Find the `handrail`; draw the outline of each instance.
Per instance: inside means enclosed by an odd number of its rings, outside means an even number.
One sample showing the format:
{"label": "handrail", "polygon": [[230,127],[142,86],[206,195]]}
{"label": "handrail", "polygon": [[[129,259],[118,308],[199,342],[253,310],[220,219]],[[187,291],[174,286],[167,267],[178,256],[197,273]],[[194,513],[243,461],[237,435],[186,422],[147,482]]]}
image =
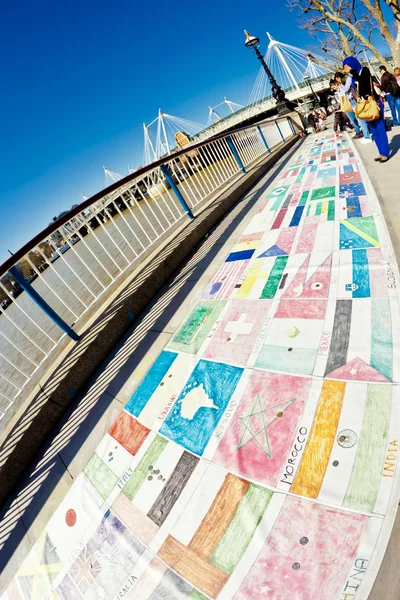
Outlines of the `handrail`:
{"label": "handrail", "polygon": [[[29,390],[40,375],[33,376],[49,357],[55,355],[65,335],[76,342],[84,326],[100,305],[161,244],[168,241],[191,219],[196,218],[223,189],[245,174],[276,148],[295,136],[301,128],[293,119],[285,115],[228,131],[189,145],[130,174],[85,200],[40,232],[0,266],[0,422],[23,390]],[[7,282],[3,277],[6,272],[9,276]]]}
{"label": "handrail", "polygon": [[[186,147],[159,159],[146,166],[141,168],[134,172],[113,183],[82,202],[67,212],[61,217],[42,230],[0,265],[0,278],[14,265],[20,261],[29,251],[73,218],[103,198],[111,194],[119,188],[145,175],[170,160],[175,159],[192,151],[239,132],[254,128],[253,124],[219,134]],[[286,116],[275,118],[269,118],[257,123],[260,126],[266,123],[288,118]],[[298,124],[292,119],[290,120],[295,127],[299,128]]]}

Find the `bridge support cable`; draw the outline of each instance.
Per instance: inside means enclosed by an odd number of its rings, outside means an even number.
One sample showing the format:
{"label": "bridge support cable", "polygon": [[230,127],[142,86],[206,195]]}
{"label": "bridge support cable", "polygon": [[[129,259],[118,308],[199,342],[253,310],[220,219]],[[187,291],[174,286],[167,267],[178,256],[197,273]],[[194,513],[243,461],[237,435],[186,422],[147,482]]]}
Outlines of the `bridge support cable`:
{"label": "bridge support cable", "polygon": [[190,137],[198,133],[204,129],[204,125],[165,113],[160,108],[158,115],[150,124],[144,124],[144,163],[149,164],[153,161],[171,153],[176,147],[176,134],[181,131]]}
{"label": "bridge support cable", "polygon": [[[306,76],[311,80],[316,80],[321,79],[327,76],[335,70],[335,64],[325,57],[312,54],[308,51],[294,46],[277,41],[268,32],[269,44],[265,56],[265,61],[272,72],[279,85],[285,90],[289,90],[294,89],[300,91],[304,84],[304,77]],[[252,105],[272,94],[271,89],[264,70],[261,68],[258,74],[249,99],[249,105]]]}

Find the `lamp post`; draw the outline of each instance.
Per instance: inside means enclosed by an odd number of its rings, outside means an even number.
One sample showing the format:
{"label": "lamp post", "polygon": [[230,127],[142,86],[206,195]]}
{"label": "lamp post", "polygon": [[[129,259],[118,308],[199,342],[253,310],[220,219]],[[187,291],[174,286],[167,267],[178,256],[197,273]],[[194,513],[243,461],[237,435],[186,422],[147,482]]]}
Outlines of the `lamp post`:
{"label": "lamp post", "polygon": [[261,63],[271,85],[272,91],[272,95],[276,102],[277,111],[279,115],[286,114],[294,111],[294,105],[286,98],[284,90],[278,85],[273,75],[265,61],[264,58],[259,50],[259,38],[252,36],[245,30],[246,41],[245,42],[246,47],[253,49]]}
{"label": "lamp post", "polygon": [[304,75],[304,80],[307,82],[314,97],[314,108],[318,108],[320,105],[320,100],[318,96],[314,90],[311,83],[310,76],[307,74]]}

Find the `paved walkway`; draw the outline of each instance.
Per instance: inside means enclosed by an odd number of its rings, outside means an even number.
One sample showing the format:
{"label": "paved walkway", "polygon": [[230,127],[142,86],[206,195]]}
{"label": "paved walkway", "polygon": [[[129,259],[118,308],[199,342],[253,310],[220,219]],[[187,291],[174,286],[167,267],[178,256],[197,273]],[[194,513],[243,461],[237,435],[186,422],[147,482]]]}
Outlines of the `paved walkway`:
{"label": "paved walkway", "polygon": [[[280,172],[269,188],[263,180],[236,208],[171,283],[109,361],[83,400],[54,436],[2,521],[3,558],[18,525],[28,530],[15,545],[14,561],[4,561],[5,599],[32,598],[86,599],[267,598],[290,600],[367,598],[388,543],[399,497],[397,453],[400,424],[400,381],[398,274],[390,239],[372,186],[349,138],[327,132],[308,138]],[[53,480],[52,492],[46,504],[40,496],[41,482]],[[42,503],[50,520],[40,533],[46,515],[37,511]],[[152,333],[142,345],[141,328]]]}
{"label": "paved walkway", "polygon": [[[400,129],[395,127],[388,132],[391,150],[391,160],[383,165],[373,162],[376,155],[376,148],[374,144],[363,145],[356,141],[361,158],[366,166],[374,188],[377,194],[390,235],[397,264],[400,263],[400,201],[399,188],[400,158]],[[400,596],[400,571],[399,567],[400,545],[400,512],[398,509],[393,531],[383,561],[373,588],[368,600],[397,600]]]}

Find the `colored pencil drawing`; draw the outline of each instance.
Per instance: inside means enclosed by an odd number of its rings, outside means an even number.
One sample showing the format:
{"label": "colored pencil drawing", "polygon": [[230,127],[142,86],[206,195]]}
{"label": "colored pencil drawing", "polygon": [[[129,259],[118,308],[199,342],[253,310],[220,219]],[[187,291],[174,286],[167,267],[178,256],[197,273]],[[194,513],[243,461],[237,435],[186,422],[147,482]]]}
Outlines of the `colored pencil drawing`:
{"label": "colored pencil drawing", "polygon": [[[228,309],[223,316],[217,329],[204,353],[205,358],[218,361],[223,360],[234,363],[241,366],[245,366],[250,355],[254,347],[265,320],[269,312],[271,301],[260,302],[256,300],[233,300]],[[266,290],[275,293],[282,275],[282,271],[278,274],[272,270],[263,289],[262,294]],[[269,295],[265,293],[265,298]],[[274,280],[271,275],[276,278]]]}
{"label": "colored pencil drawing", "polygon": [[172,570],[164,563],[155,556],[149,564],[147,568],[134,584],[132,591],[132,596],[129,596],[129,600],[136,598],[142,600],[163,600],[175,598],[182,600],[207,600],[207,597],[189,584]]}
{"label": "colored pencil drawing", "polygon": [[255,363],[257,367],[269,370],[311,375],[314,370],[321,338],[328,301],[312,299],[299,299],[295,300],[283,299],[279,303],[271,324]]}
{"label": "colored pencil drawing", "polygon": [[[392,473],[387,464],[386,459],[388,452],[391,415],[392,391],[390,386],[378,384],[347,383],[340,381],[324,380],[311,428],[307,433],[304,451],[297,462],[295,474],[284,475],[280,483],[290,485],[290,491],[294,494],[319,499],[349,508],[374,513],[385,474],[390,478]],[[399,431],[398,427],[392,431],[394,439],[398,438]]]}
{"label": "colored pencil drawing", "polygon": [[245,224],[237,221],[231,247],[221,246],[221,253],[209,274],[203,273],[195,301],[177,327],[165,330],[166,348],[158,355],[147,353],[145,377],[132,376],[127,380],[128,402],[97,444],[90,448],[89,457],[9,585],[2,600],[125,598],[129,600],[281,599],[326,600],[358,596],[361,579],[373,581],[389,535],[389,522],[399,500],[398,451],[400,436],[400,317],[396,266],[374,189],[348,136],[329,131],[307,137],[276,176],[270,189],[260,186]]}
{"label": "colored pencil drawing", "polygon": [[[312,597],[316,600],[330,600],[339,596],[345,579],[356,557],[359,541],[367,524],[368,518],[362,515],[345,513],[316,504],[306,503],[296,498],[288,497],[270,534],[248,575],[235,596],[235,600],[246,600],[250,598],[269,598],[273,600],[288,600],[288,590],[291,598],[306,598],[304,591],[313,589]],[[280,572],[279,578],[274,574]]]}
{"label": "colored pencil drawing", "polygon": [[196,306],[178,331],[174,336],[168,346],[174,350],[179,350],[196,354],[206,339],[225,306],[225,302],[221,301],[203,301]]}
{"label": "colored pencil drawing", "polygon": [[[202,481],[205,494],[209,496],[207,483],[216,477],[219,483],[211,502],[207,502],[208,510],[204,511],[204,497],[198,487],[186,509],[158,552],[158,556],[177,573],[212,598],[217,598],[246,551],[273,496],[272,492],[231,474],[226,475],[215,467],[211,467],[205,475]],[[190,512],[190,527],[185,529],[185,524]]]}
{"label": "colored pencil drawing", "polygon": [[110,510],[106,512],[98,529],[83,548],[56,589],[59,598],[66,600],[73,598],[81,599],[99,597],[103,594],[109,598],[114,597],[120,586],[120,582],[126,578],[137,563],[145,548]]}
{"label": "colored pencil drawing", "polygon": [[234,392],[242,374],[243,369],[222,363],[200,360],[160,428],[161,433],[190,451],[200,455],[202,454],[216,426],[220,420]]}
{"label": "colored pencil drawing", "polygon": [[347,249],[366,248],[379,247],[380,244],[373,216],[367,217],[357,217],[344,220],[340,222],[340,249],[343,250]]}
{"label": "colored pencil drawing", "polygon": [[392,326],[392,305],[389,299],[365,299],[345,299],[336,301],[333,322],[326,326],[327,332],[331,331],[329,349],[326,355],[326,359],[324,375],[331,378],[352,380],[357,379],[369,381],[386,382],[393,380],[393,336],[395,332]]}
{"label": "colored pencil drawing", "polygon": [[147,448],[140,461],[130,473],[120,492],[112,504],[112,510],[142,542],[149,546],[161,527],[168,518],[176,503],[186,501],[192,490],[188,484],[198,465],[199,459],[161,436],[157,434]]}
{"label": "colored pencil drawing", "polygon": [[311,386],[311,381],[306,378],[254,371],[213,458],[215,462],[231,470],[251,479],[267,485],[276,486],[295,438]]}
{"label": "colored pencil drawing", "polygon": [[386,267],[384,258],[380,248],[366,248],[368,249],[346,250],[341,251],[339,257],[340,262],[339,269],[339,282],[338,297],[343,298],[366,298],[371,297],[380,298],[384,298],[388,297],[390,288],[387,285],[392,285],[392,281],[389,282],[386,276]]}
{"label": "colored pencil drawing", "polygon": [[206,299],[217,300],[226,300],[233,296],[240,287],[243,276],[248,268],[250,261],[248,260],[238,260],[240,261],[225,262],[212,279],[210,283],[206,287],[203,297]]}

